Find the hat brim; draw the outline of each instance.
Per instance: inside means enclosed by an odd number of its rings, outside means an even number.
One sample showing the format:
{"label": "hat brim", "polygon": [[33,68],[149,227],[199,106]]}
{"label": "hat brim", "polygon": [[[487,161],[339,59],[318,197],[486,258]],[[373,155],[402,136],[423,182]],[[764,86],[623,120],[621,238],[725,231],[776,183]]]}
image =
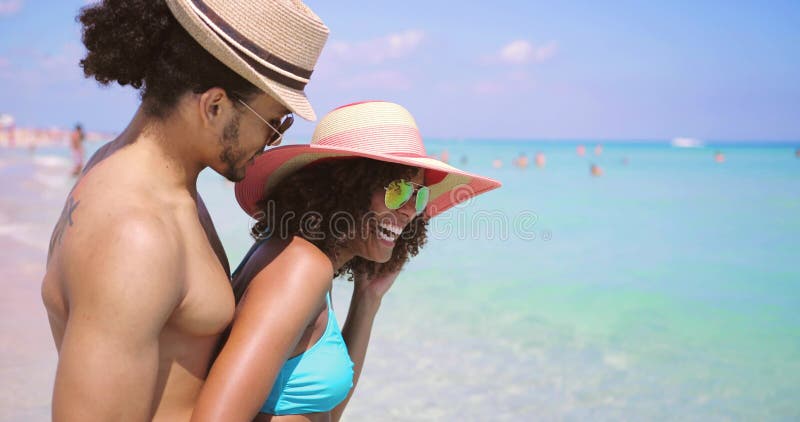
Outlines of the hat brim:
{"label": "hat brim", "polygon": [[238,53],[207,26],[205,22],[196,14],[185,0],[167,1],[170,10],[179,22],[195,40],[217,59],[283,105],[293,113],[308,121],[316,121],[316,115],[304,91],[288,87],[278,83],[262,75],[240,57]]}
{"label": "hat brim", "polygon": [[264,198],[271,189],[286,177],[301,168],[318,160],[330,158],[366,158],[405,165],[443,173],[445,177],[430,185],[430,199],[424,214],[429,218],[439,214],[452,207],[476,196],[501,186],[500,182],[486,177],[463,171],[431,157],[409,156],[402,156],[387,154],[368,153],[347,148],[328,146],[318,146],[306,144],[280,146],[272,149],[261,155],[246,169],[246,177],[235,185],[235,193],[238,203],[248,215],[255,216],[258,211],[258,202]]}

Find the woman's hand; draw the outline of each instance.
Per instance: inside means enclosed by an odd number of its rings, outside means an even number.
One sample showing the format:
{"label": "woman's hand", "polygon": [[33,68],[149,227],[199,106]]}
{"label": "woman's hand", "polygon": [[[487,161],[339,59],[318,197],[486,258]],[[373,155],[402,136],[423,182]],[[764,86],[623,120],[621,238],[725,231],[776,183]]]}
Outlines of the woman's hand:
{"label": "woman's hand", "polygon": [[341,416],[355,389],[363,367],[374,320],[380,306],[382,298],[392,286],[400,271],[399,270],[387,275],[369,278],[361,274],[354,275],[354,286],[352,298],[346,321],[342,330],[342,334],[352,361],[354,365],[354,371],[353,386],[345,399],[332,410],[331,417],[332,421],[338,421]]}
{"label": "woman's hand", "polygon": [[355,291],[358,294],[372,300],[379,302],[386,293],[390,289],[401,270],[381,276],[369,278],[363,275],[357,275],[354,277]]}

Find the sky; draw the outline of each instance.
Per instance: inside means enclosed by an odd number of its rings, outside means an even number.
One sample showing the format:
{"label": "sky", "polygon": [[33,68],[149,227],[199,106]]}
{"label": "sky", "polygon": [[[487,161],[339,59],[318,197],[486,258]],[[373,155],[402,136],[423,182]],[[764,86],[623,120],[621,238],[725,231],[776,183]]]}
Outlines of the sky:
{"label": "sky", "polygon": [[[306,91],[319,116],[340,105],[371,98],[402,103],[415,117],[424,136],[438,139],[629,140],[667,140],[678,136],[720,141],[800,141],[800,1],[554,1],[508,0],[480,1],[390,0],[305,0],[332,31]],[[75,15],[86,0],[0,0],[0,112],[14,115],[18,126],[69,127],[80,121],[89,130],[118,131],[125,127],[139,104],[138,93],[129,87],[105,88],[83,77],[78,63],[84,52]],[[307,142],[315,125],[297,119],[287,138]]]}

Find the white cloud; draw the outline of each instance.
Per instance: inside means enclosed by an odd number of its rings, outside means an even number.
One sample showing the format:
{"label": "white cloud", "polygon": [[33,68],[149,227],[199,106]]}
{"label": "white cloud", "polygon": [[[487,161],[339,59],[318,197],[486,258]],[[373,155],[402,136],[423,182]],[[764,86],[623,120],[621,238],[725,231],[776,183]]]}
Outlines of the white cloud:
{"label": "white cloud", "polygon": [[500,61],[513,64],[521,64],[531,62],[542,62],[547,60],[554,56],[558,50],[558,46],[555,41],[551,41],[541,46],[535,46],[530,42],[526,40],[515,40],[501,48],[497,56]]}
{"label": "white cloud", "polygon": [[533,78],[529,73],[522,71],[513,71],[500,75],[493,79],[482,80],[475,83],[470,87],[473,93],[481,95],[494,95],[510,93],[517,94],[527,93],[536,87]]}
{"label": "white cloud", "polygon": [[558,45],[555,41],[551,41],[536,49],[535,58],[536,62],[542,62],[547,60],[554,56],[558,50]]}
{"label": "white cloud", "polygon": [[528,61],[534,54],[533,46],[529,42],[522,40],[518,40],[510,43],[501,49],[499,55],[502,60],[512,63],[523,63]]}
{"label": "white cloud", "polygon": [[381,70],[377,71],[355,75],[354,77],[340,80],[338,83],[339,88],[347,89],[360,88],[379,88],[397,91],[404,91],[410,89],[413,84],[409,77],[402,72],[390,70]]}
{"label": "white cloud", "polygon": [[389,34],[376,38],[358,41],[331,41],[324,50],[315,70],[315,81],[346,89],[365,87],[404,91],[412,88],[414,82],[402,69],[406,63],[400,60],[413,55],[424,41],[426,36],[424,31],[416,29],[410,29],[403,31]]}
{"label": "white cloud", "polygon": [[78,63],[84,52],[83,48],[78,42],[70,42],[62,45],[60,50],[53,53],[45,53],[38,50],[30,50],[12,58],[0,58],[0,76],[4,79],[11,79],[17,84],[43,87],[67,81],[72,82],[84,80],[83,75]]}
{"label": "white cloud", "polygon": [[493,81],[480,81],[473,85],[472,89],[474,93],[482,95],[492,95],[501,93],[505,90],[505,86],[499,82]]}
{"label": "white cloud", "polygon": [[23,0],[0,0],[0,16],[9,16],[14,14],[18,12],[22,8],[23,4]]}
{"label": "white cloud", "polygon": [[420,30],[409,30],[402,33],[389,35],[387,39],[389,47],[389,54],[395,56],[401,56],[411,52],[420,44],[424,37],[424,32]]}
{"label": "white cloud", "polygon": [[388,60],[406,57],[412,54],[419,46],[425,38],[424,30],[411,29],[402,32],[390,34],[374,39],[356,42],[334,41],[326,48],[325,52],[331,59],[373,64],[380,64]]}
{"label": "white cloud", "polygon": [[84,51],[83,46],[75,42],[71,42],[63,45],[60,51],[53,55],[44,55],[38,58],[40,67],[46,71],[52,71],[57,72],[66,69],[78,69],[78,64],[83,55]]}

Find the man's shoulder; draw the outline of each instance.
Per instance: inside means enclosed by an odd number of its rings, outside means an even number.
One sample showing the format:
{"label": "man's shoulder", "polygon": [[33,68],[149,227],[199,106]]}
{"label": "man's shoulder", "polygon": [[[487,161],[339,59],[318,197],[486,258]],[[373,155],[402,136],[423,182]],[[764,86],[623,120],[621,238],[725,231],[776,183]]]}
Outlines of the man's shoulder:
{"label": "man's shoulder", "polygon": [[117,165],[119,160],[111,161],[109,157],[83,176],[68,197],[51,243],[55,251],[57,269],[66,275],[70,288],[114,288],[115,282],[124,286],[134,282],[140,289],[166,291],[180,295],[182,274],[185,269],[186,251],[177,208],[174,204],[179,201],[168,199],[179,195],[168,195],[145,177],[138,177],[131,171]]}
{"label": "man's shoulder", "polygon": [[[179,259],[182,248],[181,237],[173,222],[174,217],[154,209],[138,206],[117,205],[92,209],[91,203],[86,205],[85,220],[82,215],[76,212],[74,219],[76,240],[82,250],[102,248],[107,249],[111,252],[118,248],[128,252],[129,259],[136,260],[139,255],[152,258],[154,254],[164,255],[174,260]],[[78,226],[83,223],[83,227]]]}
{"label": "man's shoulder", "polygon": [[181,195],[170,195],[153,186],[153,182],[144,177],[133,176],[129,169],[119,169],[117,163],[104,161],[90,172],[84,175],[67,198],[67,204],[73,203],[73,222],[81,221],[100,238],[126,236],[145,240],[149,237],[166,241],[177,235],[176,224],[178,217],[175,198]]}
{"label": "man's shoulder", "polygon": [[64,208],[62,253],[64,258],[72,264],[91,271],[96,271],[105,267],[105,263],[109,262],[116,266],[131,263],[145,265],[149,262],[165,260],[164,271],[172,271],[173,267],[180,263],[183,251],[180,233],[175,224],[175,216],[170,214],[165,208],[145,198],[130,195],[126,196],[115,193],[84,191],[71,193]]}
{"label": "man's shoulder", "polygon": [[113,298],[127,298],[134,303],[155,299],[165,300],[167,309],[177,305],[185,290],[181,282],[185,259],[182,245],[172,228],[158,215],[147,210],[119,207],[114,213],[98,214],[85,224],[86,228],[76,227],[73,236],[65,242],[60,264],[67,277],[67,284],[71,294]]}
{"label": "man's shoulder", "polygon": [[51,240],[50,254],[56,253],[70,255],[70,260],[96,247],[106,247],[108,242],[129,241],[160,243],[168,246],[177,235],[173,224],[175,217],[171,215],[167,206],[159,202],[152,192],[144,187],[113,177],[115,168],[103,165],[80,178],[63,203],[61,214],[55,226]]}

